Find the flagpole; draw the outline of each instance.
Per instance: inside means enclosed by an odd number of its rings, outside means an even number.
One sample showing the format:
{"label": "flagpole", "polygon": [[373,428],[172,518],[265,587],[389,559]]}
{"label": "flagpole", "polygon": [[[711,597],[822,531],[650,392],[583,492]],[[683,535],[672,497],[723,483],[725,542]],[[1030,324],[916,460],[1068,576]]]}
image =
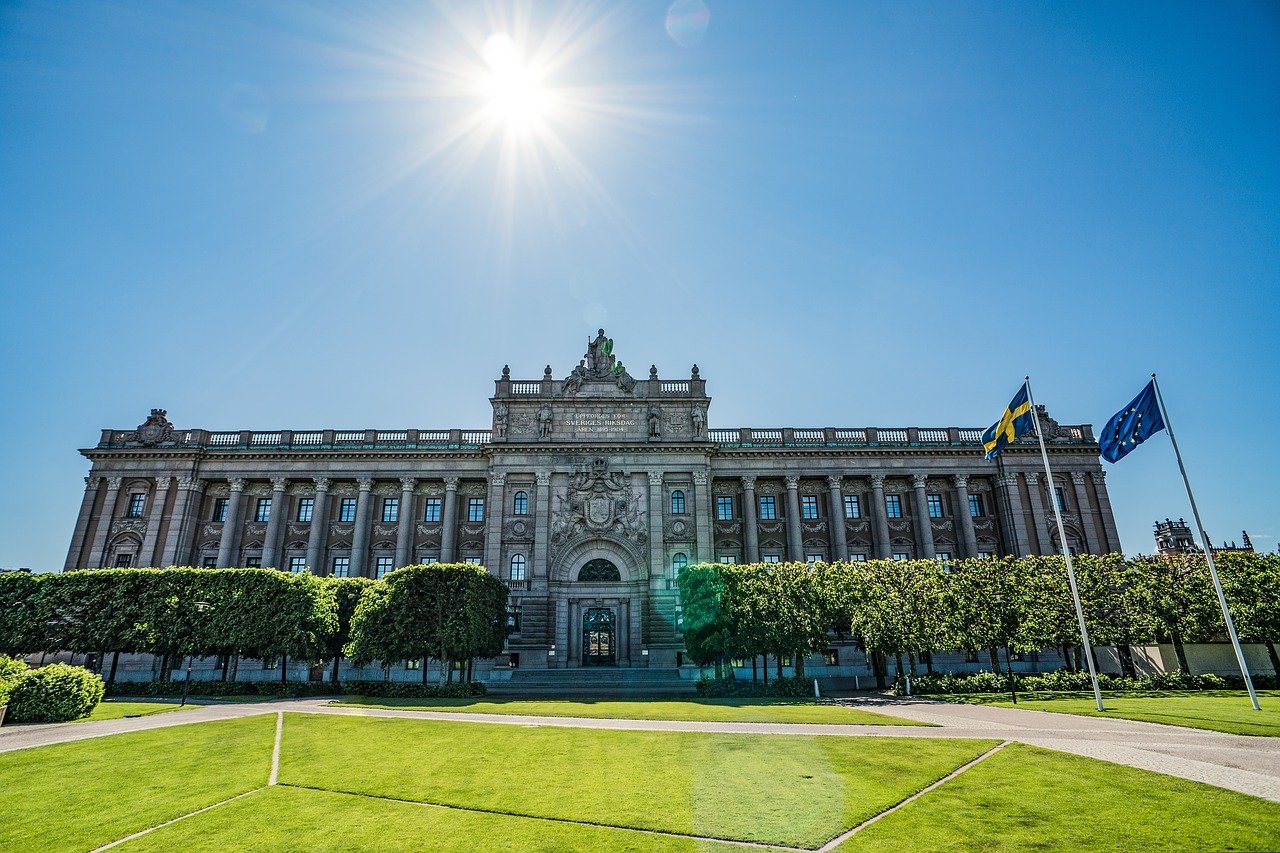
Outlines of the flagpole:
{"label": "flagpole", "polygon": [[1048,483],[1049,499],[1054,511],[1061,551],[1064,557],[1071,594],[1084,646],[1086,661],[1091,680],[1097,710],[1101,712],[1105,710],[1093,656],[1093,651],[1084,616],[1075,576],[1071,554],[1068,546],[1060,508],[1056,498],[1054,480],[1028,375],[1025,378],[1029,402]]}
{"label": "flagpole", "polygon": [[1213,557],[1211,543],[1205,533],[1194,497],[1171,423],[1164,404],[1155,373],[1151,373],[1152,382],[1165,427],[1168,431],[1189,500],[1194,520],[1204,546],[1207,563],[1219,604],[1223,614],[1228,634],[1254,710],[1261,710],[1257,696],[1228,606]]}

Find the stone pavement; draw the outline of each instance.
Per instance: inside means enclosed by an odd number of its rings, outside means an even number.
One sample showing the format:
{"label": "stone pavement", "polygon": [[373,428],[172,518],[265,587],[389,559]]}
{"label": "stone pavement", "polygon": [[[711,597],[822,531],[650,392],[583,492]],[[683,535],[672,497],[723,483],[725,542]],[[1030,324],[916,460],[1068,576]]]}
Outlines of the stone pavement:
{"label": "stone pavement", "polygon": [[329,699],[296,699],[254,703],[225,703],[135,718],[91,722],[0,728],[0,752],[115,734],[282,711],[439,720],[503,725],[546,726],[603,729],[787,735],[876,736],[927,738],[988,738],[1039,746],[1196,781],[1280,802],[1280,738],[1245,736],[1120,719],[1093,718],[1048,712],[908,699],[874,697],[844,700],[852,706],[937,726],[933,727],[669,721],[474,714],[461,712],[396,710],[328,705]]}

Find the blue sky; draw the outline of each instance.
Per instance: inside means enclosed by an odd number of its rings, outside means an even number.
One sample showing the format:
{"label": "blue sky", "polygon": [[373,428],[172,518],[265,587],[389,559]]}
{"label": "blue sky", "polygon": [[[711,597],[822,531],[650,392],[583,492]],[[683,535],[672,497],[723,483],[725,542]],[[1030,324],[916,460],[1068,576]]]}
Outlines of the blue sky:
{"label": "blue sky", "polygon": [[[1029,372],[1039,398],[1062,423],[1103,422],[1158,370],[1210,534],[1276,549],[1280,348],[1280,8],[1273,4],[770,3],[685,0],[612,4],[7,3],[0,7],[0,376],[0,566],[61,567],[89,465],[75,450],[93,444],[101,427],[133,428],[157,405],[179,426],[227,429],[487,427],[490,383],[507,363],[516,377],[569,372],[596,326],[605,325],[632,372],[682,376],[697,361],[712,393],[711,426],[988,425]],[[1110,470],[1108,481],[1126,551],[1150,550],[1154,519],[1189,514],[1166,436],[1160,436]],[[486,41],[501,32],[539,74],[546,107],[526,126],[504,118],[454,134],[485,109]]]}

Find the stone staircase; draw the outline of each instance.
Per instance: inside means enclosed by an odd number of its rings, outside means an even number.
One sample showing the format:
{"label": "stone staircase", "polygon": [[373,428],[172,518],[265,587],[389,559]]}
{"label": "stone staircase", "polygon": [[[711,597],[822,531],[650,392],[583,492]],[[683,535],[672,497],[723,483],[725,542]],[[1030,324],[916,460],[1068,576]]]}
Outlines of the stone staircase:
{"label": "stone staircase", "polygon": [[583,667],[579,668],[548,670],[513,670],[509,680],[488,683],[488,692],[493,695],[518,695],[548,697],[566,697],[587,696],[595,698],[650,698],[664,696],[685,696],[694,693],[693,681],[680,678],[676,668],[659,669],[615,667]]}

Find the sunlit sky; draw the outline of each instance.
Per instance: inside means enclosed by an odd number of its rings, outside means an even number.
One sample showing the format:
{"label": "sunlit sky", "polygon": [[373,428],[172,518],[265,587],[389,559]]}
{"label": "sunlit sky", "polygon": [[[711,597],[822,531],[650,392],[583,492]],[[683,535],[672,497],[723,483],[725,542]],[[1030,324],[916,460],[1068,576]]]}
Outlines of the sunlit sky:
{"label": "sunlit sky", "polygon": [[[492,381],[508,363],[515,378],[567,374],[601,325],[632,373],[684,377],[696,361],[713,397],[710,426],[988,426],[1030,372],[1038,398],[1060,422],[1101,424],[1158,372],[1210,535],[1277,549],[1280,401],[1280,7],[1273,3],[771,3],[722,0],[583,4],[272,3],[227,1],[210,4],[32,2],[0,4],[0,366],[0,567],[61,568],[89,466],[75,449],[94,445],[101,427],[133,428],[158,406],[182,429],[487,428]],[[1151,551],[1153,520],[1190,515],[1166,434],[1109,469],[1108,483],[1126,551]]]}

